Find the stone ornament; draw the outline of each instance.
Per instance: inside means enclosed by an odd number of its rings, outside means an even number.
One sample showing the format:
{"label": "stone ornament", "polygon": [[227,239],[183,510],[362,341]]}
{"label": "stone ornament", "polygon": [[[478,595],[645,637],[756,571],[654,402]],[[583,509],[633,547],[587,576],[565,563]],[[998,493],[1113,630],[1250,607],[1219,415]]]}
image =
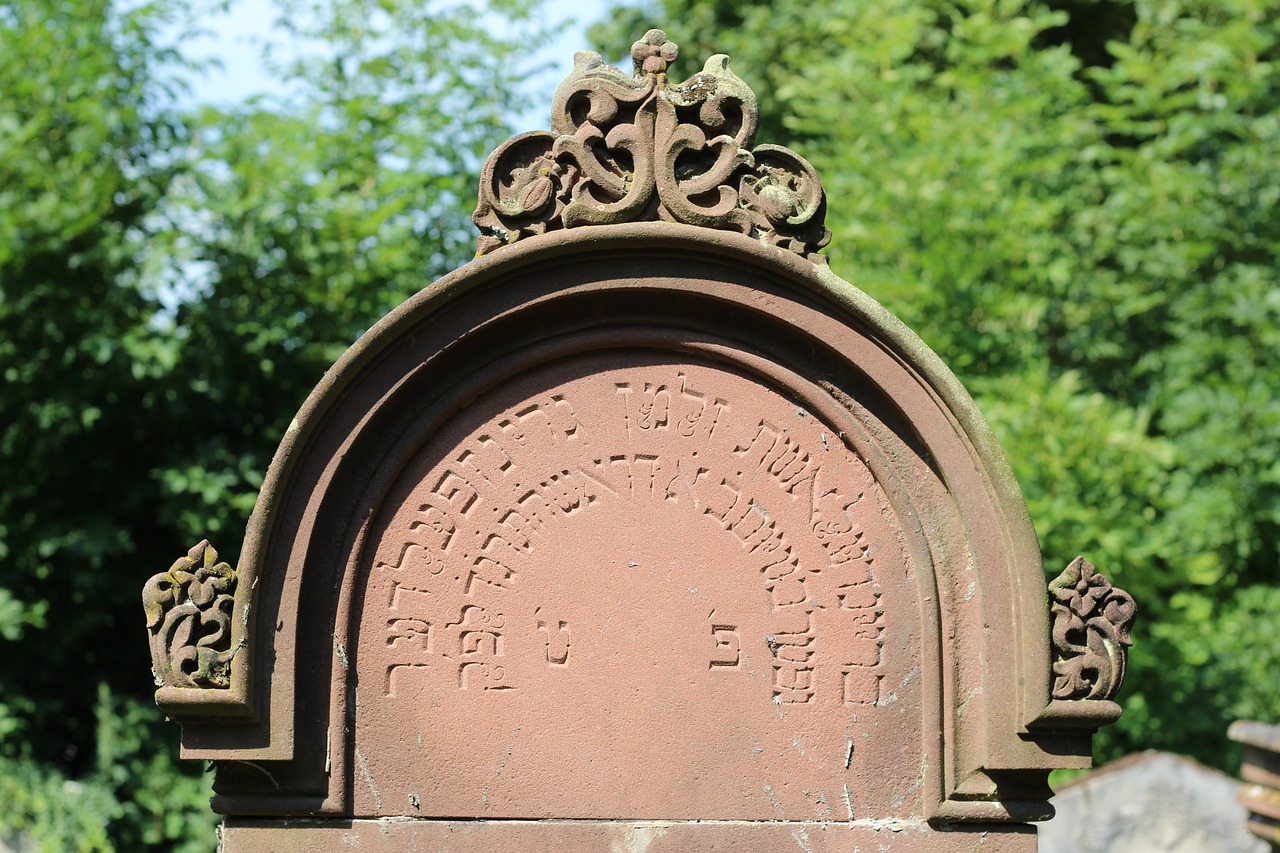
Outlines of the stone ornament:
{"label": "stone ornament", "polygon": [[1115,587],[1089,562],[1081,556],[1076,558],[1049,586],[1052,625],[1053,677],[1052,697],[1059,700],[1110,700],[1115,697],[1124,678],[1128,648],[1132,643],[1130,631],[1135,618],[1135,603],[1129,594]]}
{"label": "stone ornament", "polygon": [[231,618],[237,574],[226,562],[219,562],[217,551],[203,539],[166,572],[152,576],[143,589],[143,602],[150,638],[153,672],[158,687],[226,689],[230,687],[230,664],[235,653],[231,646]]}
{"label": "stone ornament", "polygon": [[831,240],[824,223],[826,197],[815,169],[802,157],[781,145],[752,146],[758,123],[758,103],[752,90],[730,70],[727,55],[711,56],[700,73],[677,85],[666,74],[679,49],[661,30],[653,29],[633,45],[634,78],[605,63],[597,52],[577,52],[574,69],[556,91],[552,109],[552,130],[518,134],[493,152],[484,166],[474,220],[480,231],[476,252],[480,256],[529,236],[578,226],[661,220],[739,232],[823,264],[826,259],[817,253]]}
{"label": "stone ornament", "polygon": [[789,150],[755,145],[756,99],[719,56],[683,85],[667,83],[676,47],[654,30],[636,45],[634,79],[583,53],[557,97],[551,131],[515,136],[489,159],[479,204],[482,256],[420,291],[374,326],[327,372],[289,428],[267,474],[233,573],[204,542],[144,591],[162,711],[182,725],[182,757],[213,762],[225,853],[271,850],[517,850],[584,849],[892,850],[902,853],[1034,853],[1036,821],[1051,817],[1049,772],[1090,766],[1092,732],[1113,720],[1134,604],[1081,559],[1047,590],[1038,543],[1011,469],[973,402],[938,356],[878,303],[821,264],[823,193],[812,168]]}

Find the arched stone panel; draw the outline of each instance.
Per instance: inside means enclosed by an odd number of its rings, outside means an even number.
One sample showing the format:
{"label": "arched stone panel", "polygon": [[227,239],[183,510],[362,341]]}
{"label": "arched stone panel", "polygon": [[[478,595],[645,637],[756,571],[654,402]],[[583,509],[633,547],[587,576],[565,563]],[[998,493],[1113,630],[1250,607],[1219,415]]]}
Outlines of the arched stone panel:
{"label": "arched stone panel", "polygon": [[475,215],[481,258],[421,291],[363,336],[326,376],[301,410],[272,462],[236,569],[204,541],[143,589],[160,707],[183,725],[183,756],[213,760],[226,850],[403,849],[733,849],[1030,851],[1036,838],[1024,821],[1048,818],[1049,769],[1088,766],[1091,731],[1114,718],[1135,605],[1079,557],[1047,589],[1028,513],[1001,452],[954,375],[894,316],[825,267],[825,197],[813,166],[785,147],[755,144],[756,97],[720,55],[679,85],[667,77],[677,47],[654,29],[632,46],[633,78],[582,52],[554,99],[550,130],[517,135],[486,161]]}
{"label": "arched stone panel", "polygon": [[[476,260],[396,310],[344,355],[300,413],[263,489],[239,571],[250,645],[236,662],[252,676],[254,717],[238,725],[184,724],[184,749],[189,756],[231,759],[220,770],[216,805],[230,813],[267,809],[337,815],[450,814],[472,793],[482,804],[502,758],[486,754],[492,778],[480,774],[446,796],[430,774],[471,752],[465,737],[415,743],[436,722],[483,717],[494,706],[476,744],[512,725],[511,698],[528,689],[530,666],[557,676],[558,659],[608,644],[591,603],[599,596],[656,591],[647,611],[630,616],[623,659],[702,676],[664,710],[650,691],[625,711],[600,699],[590,715],[592,690],[617,684],[590,672],[566,684],[577,711],[533,716],[605,739],[611,725],[642,733],[635,755],[670,730],[664,753],[682,773],[702,762],[710,775],[745,777],[754,793],[663,800],[659,786],[621,807],[626,792],[591,774],[593,800],[581,799],[580,817],[687,818],[681,802],[705,804],[725,819],[765,820],[772,787],[783,815],[888,815],[888,803],[922,819],[1026,819],[1045,814],[1044,792],[1025,783],[1053,766],[1080,762],[1027,728],[1049,705],[1048,614],[1035,538],[1010,472],[971,402],[933,353],[876,303],[823,268],[735,234],[711,234],[663,222],[566,233]],[[755,773],[749,748],[728,759],[721,748],[677,760],[669,754],[723,717],[713,677],[753,709],[776,766]],[[515,781],[503,800],[524,818],[552,814],[564,805],[557,793],[528,794],[532,778],[514,774],[573,754],[572,740],[529,753],[527,764],[511,766]],[[829,512],[834,536],[860,525],[866,544],[875,541],[869,572],[840,576],[822,539]],[[458,498],[471,471],[471,489],[490,512],[504,495],[511,511],[533,490],[528,512],[500,514],[442,544],[442,529],[471,521]],[[698,618],[689,592],[657,643],[665,652],[638,644],[676,606],[681,577],[715,587],[730,615],[714,603]],[[812,600],[777,591],[790,582],[759,550],[788,547]],[[766,537],[729,514],[741,494],[778,525]],[[870,617],[877,651],[866,650],[866,632],[839,624],[843,588],[856,619]],[[384,767],[413,768],[415,785],[384,795]],[[858,788],[894,754],[897,782]],[[634,525],[592,557],[591,532]],[[572,520],[549,503],[558,485],[565,501],[586,501]],[[652,501],[631,494],[654,455]],[[558,588],[589,624],[554,614]],[[435,715],[405,709],[404,695],[449,707]],[[715,670],[734,648],[748,674]],[[798,791],[779,798],[770,777],[796,781]],[[812,728],[818,742],[787,745],[787,736]],[[550,555],[562,540],[574,566],[559,566]],[[646,438],[642,418],[671,434],[659,441]],[[624,570],[655,566],[650,587]],[[528,478],[500,484],[508,461]],[[453,586],[430,589],[423,579],[447,576]],[[449,558],[431,572],[433,548]],[[409,588],[423,588],[419,613]],[[832,467],[835,499],[823,479]]]}

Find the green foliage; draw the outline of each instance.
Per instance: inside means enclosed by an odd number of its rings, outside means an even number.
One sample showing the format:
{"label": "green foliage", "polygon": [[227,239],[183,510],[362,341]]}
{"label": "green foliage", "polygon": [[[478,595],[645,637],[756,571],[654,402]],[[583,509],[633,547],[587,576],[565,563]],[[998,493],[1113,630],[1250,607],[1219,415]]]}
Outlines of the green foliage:
{"label": "green foliage", "polygon": [[[172,318],[176,360],[165,376],[169,397],[182,403],[167,408],[189,442],[155,473],[164,496],[160,520],[192,542],[225,530],[231,540],[218,546],[231,561],[271,454],[304,397],[343,350],[384,313],[469,256],[475,241],[469,219],[482,155],[511,133],[500,117],[513,113],[521,65],[509,60],[516,46],[487,33],[487,20],[465,4],[422,4],[343,0],[282,3],[282,20],[292,37],[323,46],[323,53],[305,56],[279,69],[293,92],[286,100],[265,99],[224,110],[206,109],[192,117],[192,168],[176,185],[170,202],[186,216],[160,237],[181,267],[172,273],[198,297],[181,301]],[[497,4],[515,25],[525,17],[528,4]]]}
{"label": "green foliage", "polygon": [[[215,820],[207,805],[212,794],[211,775],[194,775],[177,766],[177,743],[172,724],[165,725],[153,703],[115,696],[105,683],[99,685],[98,692],[95,769],[88,779],[111,793],[117,803],[108,826],[110,839],[117,850],[167,849],[179,853],[201,853],[208,850],[214,835]],[[156,732],[161,731],[164,735],[157,743]]]}
{"label": "green foliage", "polygon": [[1233,770],[1224,729],[1238,715],[1275,719],[1280,709],[1276,694],[1275,571],[1280,559],[1280,233],[1279,3],[1271,2],[996,0],[903,0],[727,3],[716,0],[666,0],[658,8],[624,7],[592,33],[608,55],[619,55],[638,31],[665,24],[688,58],[729,52],[735,68],[762,96],[761,141],[792,145],[813,161],[828,186],[833,267],[895,311],[933,346],[969,386],[1000,437],[1023,485],[1053,575],[1077,553],[1085,554],[1140,601],[1123,719],[1098,740],[1101,759],[1148,747],[1174,749]]}
{"label": "green foliage", "polygon": [[[173,105],[193,10],[182,0],[0,0],[0,648],[0,837],[20,834],[51,850],[208,850],[207,777],[174,761],[173,732],[151,707],[138,587],[206,535],[232,560],[269,457],[297,407],[331,361],[377,317],[469,254],[475,171],[484,152],[507,136],[532,3],[496,0],[484,8],[397,0],[281,0],[281,25],[311,51],[275,66],[290,96],[182,114]],[[908,321],[962,375],[993,422],[1023,483],[1052,573],[1082,551],[1140,599],[1141,614],[1123,720],[1101,743],[1102,756],[1158,745],[1231,766],[1222,735],[1230,718],[1278,714],[1280,524],[1280,221],[1279,12],[1275,0],[1037,0],[813,0],[807,3],[665,0],[656,18],[628,8],[595,34],[618,57],[645,28],[670,24],[688,59],[725,51],[762,97],[761,141],[794,145],[815,163],[830,189],[833,265]]]}
{"label": "green foliage", "polygon": [[[167,346],[149,326],[156,306],[140,286],[139,258],[153,217],[177,169],[169,150],[184,143],[184,129],[166,109],[166,69],[176,69],[173,53],[155,42],[160,26],[177,26],[182,7],[133,6],[128,13],[94,0],[0,3],[0,377],[0,484],[0,632],[7,647],[0,669],[0,729],[20,727],[35,756],[58,756],[81,770],[94,733],[94,686],[100,678],[119,685],[131,684],[129,656],[113,653],[117,617],[133,594],[117,581],[134,567],[140,540],[151,538],[156,497],[146,481],[165,443],[166,426],[159,414],[156,387],[136,378],[160,372]],[[87,688],[77,697],[65,688],[69,673],[88,673]]]}
{"label": "green foliage", "polygon": [[6,804],[0,812],[0,842],[7,837],[49,853],[166,849],[181,853],[201,853],[210,849],[214,834],[214,820],[206,805],[212,792],[208,778],[181,773],[175,765],[176,744],[172,735],[161,740],[169,749],[158,749],[154,734],[160,719],[156,709],[133,700],[116,699],[106,684],[99,684],[97,714],[98,738],[97,768],[86,777],[73,781],[56,769],[28,757],[0,759],[0,801]]}
{"label": "green foliage", "polygon": [[516,53],[530,45],[530,2],[412,3],[389,0],[289,0],[280,4],[280,23],[306,51],[276,69],[288,86],[289,98],[181,113],[173,100],[192,64],[182,57],[183,40],[205,9],[182,0],[0,0],[0,484],[0,644],[0,832],[23,832],[49,849],[208,850],[210,846],[207,782],[198,766],[177,766],[174,730],[153,710],[139,592],[143,581],[206,536],[232,561],[271,454],[304,397],[336,356],[384,312],[468,256],[472,240],[467,220],[481,155],[511,132],[503,126],[524,69]]}
{"label": "green foliage", "polygon": [[56,770],[31,760],[0,757],[0,798],[6,805],[0,813],[0,842],[17,842],[45,853],[72,851],[76,853],[109,853],[112,849],[106,833],[106,823],[118,813],[119,805],[103,785],[90,782],[72,782]]}
{"label": "green foliage", "polygon": [[[993,429],[1003,437],[1003,448],[1013,460],[1035,460],[1036,464],[1028,467],[1019,481],[1047,558],[1065,564],[1065,555],[1083,553],[1108,569],[1108,577],[1144,603],[1158,599],[1166,592],[1162,578],[1139,570],[1176,547],[1176,540],[1165,527],[1152,523],[1167,511],[1168,465],[1174,457],[1174,448],[1161,438],[1150,436],[1149,417],[1084,386],[1080,374],[1071,371],[1054,376],[1045,365],[1028,365],[1028,371],[973,382],[984,412]],[[1123,519],[1137,512],[1140,523],[1106,524],[1099,520]]]}

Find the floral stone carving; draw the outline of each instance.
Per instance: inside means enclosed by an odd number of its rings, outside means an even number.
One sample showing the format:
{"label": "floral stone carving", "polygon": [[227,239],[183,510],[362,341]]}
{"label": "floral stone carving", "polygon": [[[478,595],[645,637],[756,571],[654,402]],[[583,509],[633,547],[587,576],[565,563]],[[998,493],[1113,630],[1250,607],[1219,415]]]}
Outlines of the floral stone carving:
{"label": "floral stone carving", "polygon": [[830,232],[824,227],[825,195],[815,169],[795,152],[777,145],[753,145],[759,114],[755,93],[729,69],[728,56],[712,55],[701,72],[678,85],[670,82],[666,72],[679,50],[660,30],[651,30],[632,47],[634,78],[605,63],[597,52],[578,52],[574,69],[555,92],[550,132],[538,131],[517,135],[492,152],[482,172],[478,206],[473,218],[481,233],[476,252],[482,255],[528,236],[584,225],[663,220],[740,232],[820,262],[826,262],[817,252],[829,242]]}
{"label": "floral stone carving", "polygon": [[1115,587],[1083,557],[1078,557],[1049,585],[1054,679],[1052,698],[1065,700],[1080,699],[1111,700],[1118,692],[1125,674],[1127,649],[1132,643],[1130,633],[1137,607],[1129,594]]}
{"label": "floral stone carving", "polygon": [[166,572],[152,576],[143,589],[143,601],[150,637],[154,676],[158,687],[228,688],[230,684],[230,664],[235,652],[231,647],[231,618],[237,573],[225,562],[219,562],[216,550],[205,540],[195,546]]}

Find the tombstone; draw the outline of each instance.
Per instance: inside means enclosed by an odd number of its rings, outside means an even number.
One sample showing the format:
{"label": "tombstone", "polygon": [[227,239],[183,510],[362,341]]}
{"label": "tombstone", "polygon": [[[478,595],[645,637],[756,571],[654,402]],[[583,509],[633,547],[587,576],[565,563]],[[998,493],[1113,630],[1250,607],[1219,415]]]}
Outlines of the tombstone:
{"label": "tombstone", "polygon": [[555,97],[550,131],[517,135],[490,155],[479,188],[479,257],[393,310],[339,360],[306,402],[271,464],[235,570],[204,541],[144,590],[160,707],[182,726],[182,756],[214,762],[224,850],[850,850],[1035,850],[1034,822],[1050,817],[1048,771],[1089,766],[1092,731],[1115,718],[1134,602],[1079,558],[1046,590],[1037,540],[1011,471],[971,400],[937,356],[884,308],[825,267],[824,194],[813,167],[790,149],[755,142],[757,100],[720,55],[680,85],[666,76],[677,47],[655,29],[633,46],[634,77],[582,52]]}
{"label": "tombstone", "polygon": [[1228,775],[1183,756],[1165,752],[1149,751],[1123,757],[1061,787],[1054,796],[1055,817],[1039,827],[1040,853],[1267,853],[1268,847],[1246,830],[1246,808],[1236,801],[1242,786]]}
{"label": "tombstone", "polygon": [[1270,725],[1259,721],[1239,720],[1230,725],[1228,737],[1244,746],[1241,773],[1246,784],[1239,790],[1238,803],[1246,810],[1245,825],[1249,831],[1274,853],[1280,853],[1280,724]]}

